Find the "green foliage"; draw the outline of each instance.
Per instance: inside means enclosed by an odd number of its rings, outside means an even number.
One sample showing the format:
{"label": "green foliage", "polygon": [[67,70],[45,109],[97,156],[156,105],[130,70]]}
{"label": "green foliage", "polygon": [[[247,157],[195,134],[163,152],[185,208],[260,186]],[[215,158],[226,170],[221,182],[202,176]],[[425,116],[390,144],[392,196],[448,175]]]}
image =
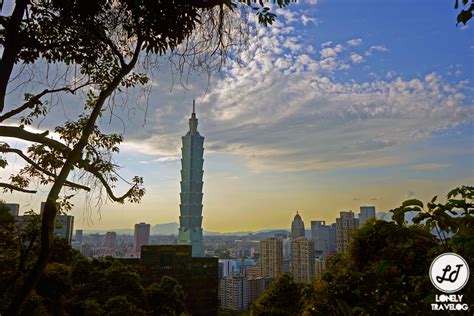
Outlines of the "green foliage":
{"label": "green foliage", "polygon": [[160,284],[154,283],[146,289],[146,297],[151,315],[180,315],[186,311],[184,300],[185,300],[185,295],[182,287],[176,280],[167,276],[165,276],[160,280]]}
{"label": "green foliage", "polygon": [[462,0],[462,6],[460,9],[459,6],[459,0],[455,0],[455,9],[457,10],[459,9],[459,12],[457,16],[457,21],[456,26],[460,23],[464,23],[462,24],[466,25],[468,21],[472,18],[474,9],[474,2],[471,0],[472,1],[466,0]]}
{"label": "green foliage", "polygon": [[116,296],[110,298],[106,303],[103,309],[105,315],[111,316],[134,315],[140,316],[142,315],[146,315],[144,311],[132,303],[129,296]]}
{"label": "green foliage", "polygon": [[299,315],[303,311],[304,305],[303,298],[307,285],[295,282],[291,274],[283,274],[275,280],[262,296],[253,303],[250,309],[250,315]]}

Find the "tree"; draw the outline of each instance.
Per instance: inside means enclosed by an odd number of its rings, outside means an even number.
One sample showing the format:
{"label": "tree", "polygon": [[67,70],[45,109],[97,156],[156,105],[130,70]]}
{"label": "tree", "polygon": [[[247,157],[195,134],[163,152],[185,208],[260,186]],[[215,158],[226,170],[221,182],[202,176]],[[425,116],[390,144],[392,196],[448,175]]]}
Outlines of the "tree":
{"label": "tree", "polygon": [[[0,183],[5,191],[13,192],[36,193],[31,187],[34,178],[38,184],[50,186],[42,217],[39,255],[13,300],[6,314],[15,314],[37,283],[45,269],[52,252],[54,220],[57,213],[71,209],[70,198],[79,190],[90,191],[96,184],[104,189],[108,198],[115,202],[139,202],[145,192],[142,177],[134,177],[129,183],[131,188],[121,196],[115,195],[113,188],[119,179],[118,166],[113,163],[111,155],[118,152],[122,136],[115,134],[106,135],[98,129],[97,121],[105,112],[107,106],[113,108],[114,96],[124,90],[148,83],[146,66],[143,73],[137,70],[139,64],[146,65],[150,56],[172,54],[178,58],[177,66],[181,71],[186,64],[193,69],[217,65],[206,61],[222,60],[233,46],[242,42],[234,39],[235,31],[241,28],[241,19],[249,9],[257,14],[259,24],[265,25],[272,24],[276,16],[263,2],[220,0],[152,1],[134,0],[108,1],[39,0],[35,1],[17,0],[11,15],[0,19],[0,41],[3,47],[2,58],[0,62],[0,112],[10,109],[0,116],[0,137],[20,139],[31,143],[26,152],[7,143],[0,144],[0,153],[18,156],[27,164],[19,173],[11,175],[9,182]],[[7,88],[12,81],[14,64],[45,64],[59,63],[64,71],[52,85],[41,91],[25,93],[23,104],[17,106],[5,105]],[[38,133],[30,131],[26,127],[45,117],[50,109],[43,97],[66,93],[73,95],[80,91],[87,92],[83,111],[76,120],[69,120],[54,129],[61,140],[52,139],[48,131]],[[279,6],[284,8],[291,0],[273,0]],[[68,66],[79,70],[79,75],[68,72]],[[0,167],[5,167],[9,161],[0,157]]]}
{"label": "tree", "polygon": [[308,285],[295,282],[292,275],[287,273],[282,275],[275,280],[271,285],[252,305],[250,309],[250,315],[299,315],[303,312],[305,295]]}
{"label": "tree", "polygon": [[459,8],[459,0],[455,0],[455,4],[454,6],[457,11],[458,9],[457,21],[456,26],[460,23],[464,23],[462,24],[466,25],[468,21],[472,18],[474,9],[474,2],[471,0],[472,1],[466,0],[462,0],[462,6],[463,7]]}
{"label": "tree", "polygon": [[146,297],[151,315],[180,315],[186,311],[185,304],[185,294],[183,288],[176,280],[168,276],[164,276],[160,281],[160,283],[154,283],[146,289]]}

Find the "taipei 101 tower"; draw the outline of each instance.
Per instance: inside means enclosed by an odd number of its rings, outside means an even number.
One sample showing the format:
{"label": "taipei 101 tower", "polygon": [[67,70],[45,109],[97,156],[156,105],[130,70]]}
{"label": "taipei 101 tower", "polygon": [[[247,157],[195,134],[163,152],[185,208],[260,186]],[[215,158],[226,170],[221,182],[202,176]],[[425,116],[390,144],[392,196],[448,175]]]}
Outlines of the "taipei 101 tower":
{"label": "taipei 101 tower", "polygon": [[181,181],[180,206],[180,226],[179,231],[178,244],[187,244],[192,245],[192,257],[204,257],[204,249],[202,225],[202,201],[203,195],[202,191],[203,185],[203,149],[204,138],[197,130],[198,122],[195,112],[195,104],[193,100],[193,111],[189,120],[189,130],[186,135],[182,137]]}

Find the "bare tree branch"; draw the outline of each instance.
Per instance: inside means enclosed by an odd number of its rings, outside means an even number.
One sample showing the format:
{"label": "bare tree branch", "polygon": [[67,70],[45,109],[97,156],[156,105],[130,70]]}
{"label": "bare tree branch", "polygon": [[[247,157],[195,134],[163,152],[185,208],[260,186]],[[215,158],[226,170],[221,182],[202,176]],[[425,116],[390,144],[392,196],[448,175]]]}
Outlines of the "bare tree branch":
{"label": "bare tree branch", "polygon": [[[0,146],[0,152],[7,153],[14,153],[18,155],[31,165],[37,170],[54,179],[56,179],[56,175],[40,166],[34,161],[23,153],[21,150],[7,147],[5,146]],[[65,185],[72,188],[81,189],[86,191],[90,191],[90,188],[86,186],[66,180]]]}
{"label": "bare tree branch", "polygon": [[65,91],[69,92],[73,94],[78,90],[90,84],[91,83],[87,82],[73,89],[69,87],[65,87],[56,89],[46,89],[44,90],[40,93],[32,97],[25,103],[19,107],[12,110],[0,116],[0,122],[2,122],[7,119],[29,108],[31,108],[38,102],[40,98],[47,94],[55,93],[63,91]]}
{"label": "bare tree branch", "polygon": [[5,183],[0,183],[0,187],[3,187],[5,191],[6,190],[8,189],[9,190],[22,192],[27,193],[31,193],[33,194],[38,192],[34,190],[30,190],[18,187],[11,184]]}

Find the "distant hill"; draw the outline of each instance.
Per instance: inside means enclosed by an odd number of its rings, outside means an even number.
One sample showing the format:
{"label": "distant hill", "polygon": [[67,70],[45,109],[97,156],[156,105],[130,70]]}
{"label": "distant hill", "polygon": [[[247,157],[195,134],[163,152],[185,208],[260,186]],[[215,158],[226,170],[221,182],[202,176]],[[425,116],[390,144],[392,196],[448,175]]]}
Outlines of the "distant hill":
{"label": "distant hill", "polygon": [[[261,239],[273,237],[277,234],[285,234],[290,235],[290,229],[265,229],[267,230],[253,231],[246,231],[223,233],[218,232],[204,231],[204,235],[233,236],[247,236],[251,234],[257,239]],[[179,224],[175,222],[169,222],[171,223],[156,224],[151,226],[150,231],[150,235],[178,235]],[[84,230],[84,234],[104,234],[107,232],[111,231],[115,232],[120,235],[134,235],[134,229],[110,229],[108,230]],[[306,229],[305,234],[307,238],[311,238],[311,231]]]}
{"label": "distant hill", "polygon": [[290,231],[286,230],[280,229],[278,230],[271,230],[269,231],[267,230],[254,233],[253,234],[254,237],[258,239],[263,239],[273,237],[277,234],[284,234],[288,235]]}

